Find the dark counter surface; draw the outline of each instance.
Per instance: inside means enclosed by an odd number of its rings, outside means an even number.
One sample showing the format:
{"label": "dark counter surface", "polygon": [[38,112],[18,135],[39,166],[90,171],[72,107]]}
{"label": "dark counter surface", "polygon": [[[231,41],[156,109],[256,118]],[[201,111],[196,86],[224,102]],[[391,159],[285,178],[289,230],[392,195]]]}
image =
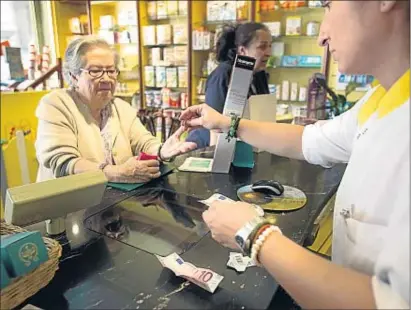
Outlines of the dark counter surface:
{"label": "dark counter surface", "polygon": [[[85,217],[139,192],[138,190],[126,193],[112,189],[108,189],[100,206],[70,215],[66,218],[67,235],[73,248],[78,247],[78,253],[62,261],[54,279],[49,285],[32,298],[27,301],[44,309],[158,309],[263,309],[267,308],[278,286],[273,278],[263,269],[256,267],[249,268],[242,274],[226,266],[230,251],[217,244],[208,234],[181,257],[199,267],[209,268],[225,277],[214,294],[208,292],[176,276],[169,269],[164,269],[153,255],[104,236],[97,238],[95,234],[82,226]],[[275,213],[276,223],[282,230],[284,234],[301,245],[311,230],[314,220],[336,190],[345,169],[345,165],[338,165],[331,169],[325,169],[302,162],[279,157],[265,153],[255,154],[256,165],[253,170],[234,168],[229,175],[175,172],[146,186],[151,187],[161,187],[204,199],[217,192],[237,200],[236,192],[239,187],[261,179],[274,179],[286,185],[294,186],[304,191],[307,196],[307,205],[301,209],[287,213]],[[212,151],[198,151],[197,156],[212,157]],[[43,224],[32,228],[44,230]],[[177,166],[182,163],[183,157],[176,161]],[[88,246],[79,247],[82,243]]]}

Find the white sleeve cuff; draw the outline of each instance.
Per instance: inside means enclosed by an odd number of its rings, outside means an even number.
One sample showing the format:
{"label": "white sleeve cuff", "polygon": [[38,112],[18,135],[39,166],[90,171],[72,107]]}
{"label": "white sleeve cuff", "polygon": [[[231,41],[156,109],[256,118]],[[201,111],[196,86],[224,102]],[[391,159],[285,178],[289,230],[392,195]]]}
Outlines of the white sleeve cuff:
{"label": "white sleeve cuff", "polygon": [[334,165],[332,163],[324,160],[320,153],[317,149],[319,132],[319,126],[323,126],[321,122],[316,122],[318,123],[305,126],[303,131],[302,140],[302,152],[305,159],[308,163],[316,165],[320,165],[326,168],[330,168]]}
{"label": "white sleeve cuff", "polygon": [[375,275],[372,278],[372,287],[375,301],[377,309],[410,309],[410,305],[396,292],[392,288],[392,287],[378,279]]}

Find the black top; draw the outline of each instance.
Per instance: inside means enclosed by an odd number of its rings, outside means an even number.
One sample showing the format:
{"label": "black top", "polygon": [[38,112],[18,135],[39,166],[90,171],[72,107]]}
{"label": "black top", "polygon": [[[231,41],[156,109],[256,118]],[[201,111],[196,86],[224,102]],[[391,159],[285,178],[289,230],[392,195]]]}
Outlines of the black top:
{"label": "black top", "polygon": [[[264,269],[256,267],[249,268],[242,274],[226,266],[230,250],[221,246],[211,239],[209,233],[182,255],[183,259],[199,267],[209,268],[225,277],[214,294],[209,293],[193,284],[184,287],[184,280],[161,266],[157,259],[151,254],[105,236],[93,241],[94,233],[83,226],[84,219],[97,212],[132,195],[138,195],[141,189],[126,193],[112,189],[108,189],[100,206],[68,215],[66,219],[67,235],[73,248],[84,243],[89,245],[81,250],[82,255],[70,258],[61,263],[53,281],[27,302],[44,309],[147,309],[206,309],[263,309],[267,308],[277,288],[277,283]],[[314,166],[302,161],[292,160],[263,152],[255,155],[255,169],[233,168],[229,174],[221,174],[176,172],[152,182],[144,187],[163,188],[204,199],[217,192],[237,200],[236,192],[238,188],[262,179],[274,179],[285,185],[295,186],[307,194],[307,205],[299,210],[288,212],[271,212],[282,232],[296,243],[302,244],[311,230],[314,221],[326,203],[335,192],[345,169],[345,165],[337,165],[330,169]],[[175,163],[178,167],[186,157],[213,157],[213,150],[203,150],[177,158]],[[45,223],[41,223],[32,229],[44,230]],[[280,304],[276,303],[271,306],[276,309],[286,309]]]}
{"label": "black top", "polygon": [[[232,71],[233,61],[226,61],[219,64],[217,68],[211,73],[207,80],[206,87],[206,103],[212,107],[219,112],[222,113],[224,108],[225,101],[228,91]],[[252,86],[249,91],[248,98],[253,95],[269,94],[268,81],[267,73],[264,71],[260,71],[253,74]]]}
{"label": "black top", "polygon": [[[209,76],[206,83],[206,103],[214,109],[221,113],[223,112],[225,101],[228,91],[233,65],[233,61],[229,60],[220,63],[216,69]],[[265,71],[257,71],[253,76],[252,86],[250,86],[248,97],[255,95],[269,94],[268,79],[268,73]],[[190,132],[186,140],[190,142],[195,142],[200,149],[210,145],[210,135],[209,130],[201,128],[200,129],[196,129]]]}

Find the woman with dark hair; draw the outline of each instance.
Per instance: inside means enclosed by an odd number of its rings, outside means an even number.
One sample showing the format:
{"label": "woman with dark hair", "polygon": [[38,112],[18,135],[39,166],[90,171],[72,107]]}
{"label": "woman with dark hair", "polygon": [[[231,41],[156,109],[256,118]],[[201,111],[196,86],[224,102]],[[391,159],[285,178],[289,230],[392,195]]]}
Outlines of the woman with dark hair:
{"label": "woman with dark hair", "polygon": [[[219,63],[218,67],[211,73],[207,80],[206,87],[206,102],[214,109],[221,113],[223,112],[225,101],[227,95],[233,64],[236,54],[252,57],[256,59],[253,80],[249,92],[248,97],[254,95],[269,94],[268,79],[267,74],[265,71],[268,59],[271,55],[272,38],[269,29],[264,24],[253,22],[248,22],[243,24],[231,25],[225,25],[220,34],[216,43],[216,58]],[[215,136],[206,129],[201,128],[191,131],[186,141],[196,142],[198,147],[200,148],[215,144]]]}

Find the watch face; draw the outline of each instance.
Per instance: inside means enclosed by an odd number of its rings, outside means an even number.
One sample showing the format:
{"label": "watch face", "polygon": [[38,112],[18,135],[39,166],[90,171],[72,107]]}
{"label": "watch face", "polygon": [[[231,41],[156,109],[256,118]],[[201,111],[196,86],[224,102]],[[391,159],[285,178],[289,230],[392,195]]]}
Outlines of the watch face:
{"label": "watch face", "polygon": [[235,240],[238,245],[239,245],[242,250],[244,246],[244,239],[240,236],[236,235],[238,236],[235,236]]}

